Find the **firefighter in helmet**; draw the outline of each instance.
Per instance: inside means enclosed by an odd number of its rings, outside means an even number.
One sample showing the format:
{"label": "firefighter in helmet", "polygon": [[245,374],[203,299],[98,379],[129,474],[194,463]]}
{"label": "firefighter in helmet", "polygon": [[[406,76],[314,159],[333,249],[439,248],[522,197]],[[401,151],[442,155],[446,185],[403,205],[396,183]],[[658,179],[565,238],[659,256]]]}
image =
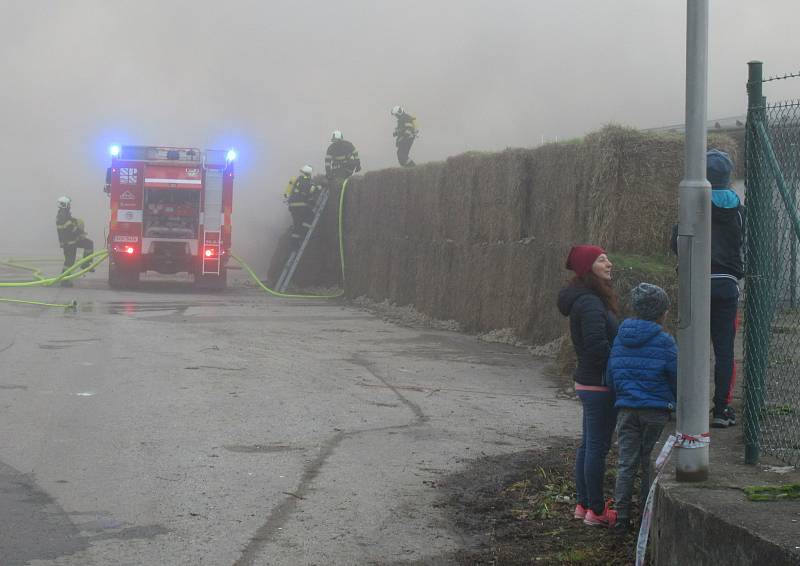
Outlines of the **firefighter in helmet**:
{"label": "firefighter in helmet", "polygon": [[314,215],[314,207],[320,192],[320,187],[312,182],[313,168],[309,165],[304,165],[300,170],[300,175],[291,178],[288,183],[284,194],[284,199],[287,203],[293,222],[292,237],[298,244],[311,226]]}
{"label": "firefighter in helmet", "polygon": [[[71,213],[71,200],[68,196],[63,196],[58,199],[58,210],[56,220],[57,231],[60,245],[63,250],[64,256],[64,266],[62,271],[67,269],[76,263],[77,248],[83,249],[83,258],[85,258],[93,253],[93,244],[92,240],[88,239],[85,229],[83,220],[73,217]],[[72,282],[65,280],[61,282],[61,286],[72,286]],[[84,263],[82,267],[88,266],[88,263]]]}
{"label": "firefighter in helmet", "polygon": [[345,179],[357,172],[361,170],[361,163],[356,149],[352,143],[344,139],[341,131],[337,130],[332,133],[331,143],[328,148],[325,160],[326,177],[330,180],[339,179]]}
{"label": "firefighter in helmet", "polygon": [[396,118],[397,123],[393,134],[397,149],[397,155],[398,161],[401,166],[415,166],[414,160],[409,159],[409,152],[414,141],[419,134],[419,130],[417,129],[415,117],[407,113],[400,105],[392,107],[391,114]]}

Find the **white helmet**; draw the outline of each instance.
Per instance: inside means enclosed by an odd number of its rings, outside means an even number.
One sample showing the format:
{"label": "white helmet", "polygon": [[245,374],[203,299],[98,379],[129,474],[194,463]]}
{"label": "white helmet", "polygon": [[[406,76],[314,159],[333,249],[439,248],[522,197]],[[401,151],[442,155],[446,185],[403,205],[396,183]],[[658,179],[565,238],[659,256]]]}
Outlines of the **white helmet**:
{"label": "white helmet", "polygon": [[63,197],[58,198],[57,203],[58,201],[58,207],[62,209],[67,208],[69,208],[71,204],[71,200],[70,198],[66,196],[61,196]]}
{"label": "white helmet", "polygon": [[403,113],[404,113],[404,111],[402,107],[398,105],[397,105],[392,108],[391,113],[394,116],[398,116]]}
{"label": "white helmet", "polygon": [[336,130],[332,132],[332,134],[331,141],[342,140],[343,138],[342,132],[338,130]]}
{"label": "white helmet", "polygon": [[309,165],[305,164],[300,170],[301,173],[307,176],[311,176],[313,172],[313,168]]}

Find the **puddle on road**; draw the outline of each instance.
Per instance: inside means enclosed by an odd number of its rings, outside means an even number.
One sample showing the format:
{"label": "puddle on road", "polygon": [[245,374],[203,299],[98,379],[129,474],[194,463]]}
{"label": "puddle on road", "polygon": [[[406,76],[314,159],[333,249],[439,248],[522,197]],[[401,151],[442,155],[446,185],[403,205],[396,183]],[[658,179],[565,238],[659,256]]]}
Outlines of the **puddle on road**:
{"label": "puddle on road", "polygon": [[34,474],[24,474],[0,461],[0,507],[2,514],[4,528],[0,533],[0,543],[3,564],[27,564],[35,560],[50,561],[80,552],[88,548],[89,543],[55,499],[33,481]]}
{"label": "puddle on road", "polygon": [[200,365],[196,366],[188,366],[183,369],[190,370],[195,370],[208,369],[224,371],[244,371],[248,368],[242,367],[227,367],[208,365]]}
{"label": "puddle on road", "polygon": [[185,303],[163,302],[118,301],[106,304],[106,309],[109,314],[126,314],[130,315],[142,312],[175,312],[180,314],[184,314],[188,308],[196,306],[203,306],[203,303]]}
{"label": "puddle on road", "polygon": [[37,345],[40,349],[49,350],[59,350],[73,347],[80,344],[96,342],[100,342],[101,338],[87,338],[85,339],[53,340],[50,340],[46,343]]}
{"label": "puddle on road", "polygon": [[185,314],[189,308],[213,307],[244,306],[240,301],[218,301],[200,300],[194,301],[190,300],[182,301],[145,301],[129,300],[127,301],[115,301],[104,303],[102,308],[109,314],[125,314],[130,315],[140,313],[170,313]]}
{"label": "puddle on road", "polygon": [[90,541],[107,540],[124,540],[151,539],[160,535],[169,534],[170,532],[168,529],[160,525],[149,525],[143,526],[125,528],[115,532],[109,532],[89,537]]}
{"label": "puddle on road", "polygon": [[228,445],[222,446],[225,450],[236,453],[276,453],[302,450],[302,448],[283,444],[278,444],[260,445]]}

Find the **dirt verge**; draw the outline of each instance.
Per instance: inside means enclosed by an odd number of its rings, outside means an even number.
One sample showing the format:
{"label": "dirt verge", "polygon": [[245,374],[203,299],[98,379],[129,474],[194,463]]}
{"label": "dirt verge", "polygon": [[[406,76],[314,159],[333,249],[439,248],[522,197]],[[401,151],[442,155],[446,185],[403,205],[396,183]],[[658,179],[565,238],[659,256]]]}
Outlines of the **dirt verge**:
{"label": "dirt verge", "polygon": [[[437,484],[443,495],[441,503],[454,528],[464,540],[464,548],[446,557],[440,557],[413,564],[504,565],[519,565],[526,564],[570,566],[619,565],[634,564],[634,534],[619,538],[607,530],[589,527],[572,518],[575,503],[573,474],[574,454],[577,443],[575,439],[554,438],[551,445],[543,448],[498,456],[487,456],[471,462],[464,471],[448,477]],[[615,477],[615,456],[609,454],[606,478],[606,491],[611,494]]]}

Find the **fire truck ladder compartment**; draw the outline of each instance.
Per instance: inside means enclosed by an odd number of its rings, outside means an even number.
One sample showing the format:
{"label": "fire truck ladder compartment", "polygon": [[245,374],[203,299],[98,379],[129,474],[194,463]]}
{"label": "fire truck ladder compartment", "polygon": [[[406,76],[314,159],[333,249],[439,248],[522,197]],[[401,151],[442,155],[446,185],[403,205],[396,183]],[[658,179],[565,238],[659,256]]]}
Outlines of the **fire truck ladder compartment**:
{"label": "fire truck ladder compartment", "polygon": [[284,268],[277,283],[276,288],[280,293],[285,293],[289,285],[306,247],[312,236],[328,201],[329,193],[327,188],[321,192],[314,209],[314,218],[301,244],[297,249],[292,251],[288,258]]}
{"label": "fire truck ladder compartment", "polygon": [[202,266],[201,275],[221,275],[221,237],[222,213],[223,170],[206,168],[206,182],[204,216],[204,226]]}

